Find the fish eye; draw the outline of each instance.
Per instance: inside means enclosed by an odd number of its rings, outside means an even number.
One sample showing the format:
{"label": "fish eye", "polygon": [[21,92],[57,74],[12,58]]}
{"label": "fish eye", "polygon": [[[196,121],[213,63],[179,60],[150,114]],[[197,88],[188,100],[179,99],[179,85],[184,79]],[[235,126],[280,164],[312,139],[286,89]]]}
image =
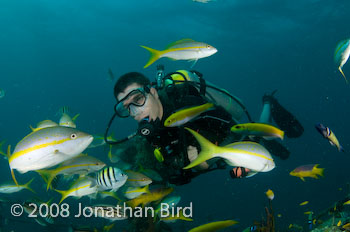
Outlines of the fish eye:
{"label": "fish eye", "polygon": [[73,140],[77,138],[77,134],[73,133],[74,134],[71,134],[70,138],[73,139]]}
{"label": "fish eye", "polygon": [[212,47],[209,45],[207,45],[207,48],[210,49]]}
{"label": "fish eye", "polygon": [[234,128],[239,129],[241,128],[241,126],[237,126]]}

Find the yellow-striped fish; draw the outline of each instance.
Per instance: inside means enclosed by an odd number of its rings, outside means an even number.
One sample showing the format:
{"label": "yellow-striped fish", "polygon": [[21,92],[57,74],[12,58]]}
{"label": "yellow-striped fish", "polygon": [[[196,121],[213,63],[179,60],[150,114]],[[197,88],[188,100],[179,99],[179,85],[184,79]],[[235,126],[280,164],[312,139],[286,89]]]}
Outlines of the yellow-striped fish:
{"label": "yellow-striped fish", "polygon": [[94,138],[90,135],[73,128],[57,126],[55,127],[49,127],[38,130],[31,133],[22,139],[16,146],[12,154],[10,154],[10,147],[9,145],[7,154],[12,176],[17,185],[14,175],[13,170],[17,170],[21,173],[25,173],[29,171],[44,169],[54,166],[78,155],[87,148]]}
{"label": "yellow-striped fish", "polygon": [[125,197],[129,199],[133,199],[141,195],[146,193],[150,193],[149,190],[149,185],[142,187],[128,187],[125,192],[124,195]]}
{"label": "yellow-striped fish", "polygon": [[201,146],[201,151],[196,159],[189,164],[184,169],[192,168],[203,162],[215,157],[219,157],[223,158],[226,163],[231,166],[242,167],[248,168],[254,172],[267,172],[272,170],[276,166],[271,155],[263,146],[257,143],[251,142],[239,142],[233,143],[223,147],[216,146],[199,134],[191,129],[187,128],[186,129],[191,132]]}
{"label": "yellow-striped fish", "polygon": [[208,223],[194,228],[188,231],[189,232],[212,232],[217,231],[221,229],[226,228],[233,225],[237,224],[239,222],[232,220],[228,220],[224,221],[220,221]]}
{"label": "yellow-striped fish", "polygon": [[30,184],[33,182],[34,178],[30,180],[30,181],[23,185],[5,184],[1,185],[0,188],[0,193],[9,194],[21,191],[21,190],[26,189],[34,193],[36,192],[30,187]]}
{"label": "yellow-striped fish", "polygon": [[335,62],[338,66],[338,69],[344,78],[347,84],[348,82],[343,72],[342,68],[347,61],[349,57],[350,53],[350,39],[346,39],[338,43],[336,48],[335,51],[334,58]]}
{"label": "yellow-striped fish", "polygon": [[165,57],[175,60],[185,60],[194,61],[192,68],[198,59],[210,56],[216,53],[217,49],[208,44],[201,42],[197,42],[191,39],[184,39],[177,41],[170,44],[162,51],[156,50],[145,46],[141,46],[150,52],[151,56],[144,68],[146,68],[160,58]]}
{"label": "yellow-striped fish", "polygon": [[240,134],[250,136],[250,135],[255,136],[263,137],[265,139],[269,139],[280,138],[282,141],[284,137],[284,131],[281,130],[276,127],[273,126],[268,124],[258,123],[246,123],[244,124],[240,124],[234,125],[231,129],[232,132]]}
{"label": "yellow-striped fish", "polygon": [[59,204],[65,199],[70,196],[78,198],[92,194],[94,194],[98,192],[98,187],[93,179],[88,177],[82,177],[75,181],[72,185],[68,190],[60,190],[54,189],[54,190],[62,195],[62,197],[59,203]]}
{"label": "yellow-striped fish", "polygon": [[164,125],[166,127],[175,127],[183,125],[195,118],[204,112],[209,111],[207,110],[213,109],[214,105],[213,103],[207,103],[202,105],[188,108],[180,110],[172,114],[165,120]]}
{"label": "yellow-striped fish", "polygon": [[152,183],[152,179],[151,179],[145,175],[139,172],[136,172],[131,170],[127,170],[124,172],[126,172],[128,176],[127,185],[135,187],[142,187],[148,185]]}
{"label": "yellow-striped fish", "polygon": [[64,162],[58,167],[55,169],[47,170],[45,169],[41,170],[37,170],[38,173],[42,176],[43,176],[44,180],[47,180],[47,188],[48,190],[51,184],[51,183],[56,176],[61,174],[66,175],[72,175],[77,174],[82,175],[86,175],[90,173],[98,171],[103,168],[106,164],[100,160],[94,157],[83,154],[80,155],[72,159],[68,160]]}

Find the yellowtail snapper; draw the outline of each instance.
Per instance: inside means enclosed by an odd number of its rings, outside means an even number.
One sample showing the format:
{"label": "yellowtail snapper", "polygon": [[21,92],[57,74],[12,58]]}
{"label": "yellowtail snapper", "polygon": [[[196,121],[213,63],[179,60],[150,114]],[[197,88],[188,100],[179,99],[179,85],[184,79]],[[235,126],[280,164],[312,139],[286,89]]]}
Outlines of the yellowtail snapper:
{"label": "yellowtail snapper", "polygon": [[166,127],[177,127],[185,124],[198,116],[204,112],[214,108],[214,104],[212,103],[207,103],[202,105],[186,108],[187,109],[182,109],[172,114],[165,120],[164,125]]}
{"label": "yellowtail snapper", "polygon": [[217,49],[210,45],[202,42],[197,42],[191,39],[184,39],[177,41],[170,44],[164,49],[166,50],[161,51],[144,46],[140,46],[146,49],[151,53],[151,56],[144,68],[146,68],[160,58],[165,57],[175,60],[185,60],[194,61],[192,68],[198,59],[210,56],[216,53]]}
{"label": "yellowtail snapper", "polygon": [[72,159],[66,161],[60,164],[60,166],[55,169],[46,170],[46,169],[36,171],[47,181],[47,188],[48,190],[51,184],[51,183],[57,175],[63,174],[64,175],[75,175],[73,174],[85,175],[89,174],[89,173],[98,171],[103,168],[106,164],[98,159],[94,157],[86,155],[87,154],[82,154]]}
{"label": "yellowtail snapper", "polygon": [[284,132],[276,127],[273,126],[268,124],[258,123],[247,123],[243,124],[240,124],[234,125],[231,129],[232,132],[243,135],[252,136],[258,136],[268,140],[269,139],[280,138],[282,141],[284,137]]}
{"label": "yellowtail snapper", "polygon": [[268,172],[275,168],[275,164],[271,155],[263,146],[257,143],[251,142],[238,142],[227,145],[223,147],[217,146],[196,132],[191,129],[186,128],[197,140],[201,147],[201,151],[196,159],[184,168],[185,169],[193,168],[203,162],[215,157],[223,158],[226,163],[231,166],[244,167],[249,169],[254,172]]}
{"label": "yellowtail snapper", "polygon": [[22,185],[6,184],[0,185],[0,193],[10,194],[13,193],[21,191],[21,190],[26,189],[34,193],[36,192],[30,187],[30,184],[33,182],[34,178],[27,182],[26,184]]}
{"label": "yellowtail snapper", "polygon": [[10,145],[8,148],[7,154],[12,176],[16,184],[17,184],[16,180],[14,176],[13,170],[17,170],[21,173],[25,173],[29,171],[44,169],[54,166],[78,155],[87,148],[94,138],[90,135],[73,128],[58,126],[55,127],[51,127],[45,128],[32,132],[21,140],[16,146],[12,154],[10,154]]}

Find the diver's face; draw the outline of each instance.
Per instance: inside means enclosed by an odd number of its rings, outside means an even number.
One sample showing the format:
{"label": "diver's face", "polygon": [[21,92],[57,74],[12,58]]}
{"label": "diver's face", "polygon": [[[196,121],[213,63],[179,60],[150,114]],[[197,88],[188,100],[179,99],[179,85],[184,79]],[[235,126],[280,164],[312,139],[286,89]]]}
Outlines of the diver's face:
{"label": "diver's face", "polygon": [[140,100],[137,100],[142,96],[135,95],[130,93],[138,89],[142,89],[142,86],[136,83],[129,85],[125,90],[117,95],[117,100],[119,101],[126,97],[129,93],[131,97],[124,100],[123,103],[125,107],[128,107],[130,114],[135,120],[140,121],[145,118],[148,118],[148,121],[154,121],[158,118],[161,119],[163,114],[163,108],[161,102],[160,102],[158,94],[155,88],[150,88],[150,93],[145,93],[145,101],[143,105],[139,106],[130,103]]}

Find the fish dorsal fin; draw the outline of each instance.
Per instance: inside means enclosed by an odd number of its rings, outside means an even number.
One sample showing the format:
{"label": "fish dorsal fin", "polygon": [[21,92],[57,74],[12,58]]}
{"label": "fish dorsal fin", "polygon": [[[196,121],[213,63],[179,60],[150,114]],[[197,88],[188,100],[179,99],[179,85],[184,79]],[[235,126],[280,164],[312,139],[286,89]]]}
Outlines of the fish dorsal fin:
{"label": "fish dorsal fin", "polygon": [[167,45],[165,49],[167,49],[171,48],[175,46],[177,46],[181,44],[191,42],[196,42],[193,40],[188,38],[186,39],[182,39],[174,42]]}
{"label": "fish dorsal fin", "polygon": [[326,128],[328,138],[331,134],[331,130],[327,127]]}

